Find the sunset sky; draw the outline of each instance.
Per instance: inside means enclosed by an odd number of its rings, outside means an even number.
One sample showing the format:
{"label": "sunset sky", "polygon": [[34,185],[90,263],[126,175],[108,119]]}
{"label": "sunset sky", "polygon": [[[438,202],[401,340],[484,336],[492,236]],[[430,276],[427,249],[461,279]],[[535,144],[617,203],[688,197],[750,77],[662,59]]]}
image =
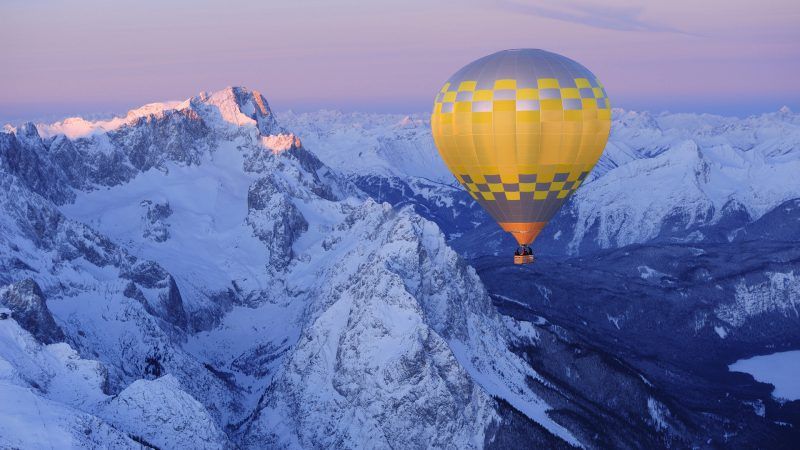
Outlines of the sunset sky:
{"label": "sunset sky", "polygon": [[530,47],[555,51],[583,63],[603,81],[615,108],[707,112],[740,115],[776,110],[783,105],[800,110],[800,1],[675,0],[667,2],[616,0],[535,1],[513,0],[396,0],[196,1],[4,0],[0,5],[0,41],[3,49],[0,66],[0,122],[94,112],[119,112],[148,102],[179,99],[231,85],[242,85],[262,91],[275,109],[309,110],[322,108],[396,112],[429,111],[435,93],[453,72],[478,57],[501,49]]}

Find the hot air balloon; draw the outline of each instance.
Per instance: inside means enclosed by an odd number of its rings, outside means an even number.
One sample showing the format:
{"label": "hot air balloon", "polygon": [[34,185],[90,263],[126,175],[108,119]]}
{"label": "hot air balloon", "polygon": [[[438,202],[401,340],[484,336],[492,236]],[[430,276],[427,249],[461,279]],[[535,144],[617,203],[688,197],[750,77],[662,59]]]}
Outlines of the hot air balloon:
{"label": "hot air balloon", "polygon": [[493,218],[503,230],[511,234],[519,245],[514,260],[517,265],[534,261],[530,246],[547,223],[585,179],[601,155],[609,135],[611,120],[610,106],[605,90],[596,77],[582,65],[561,55],[538,49],[517,49],[497,52],[470,63],[452,75],[437,94],[431,119],[432,134],[441,157],[460,184]]}

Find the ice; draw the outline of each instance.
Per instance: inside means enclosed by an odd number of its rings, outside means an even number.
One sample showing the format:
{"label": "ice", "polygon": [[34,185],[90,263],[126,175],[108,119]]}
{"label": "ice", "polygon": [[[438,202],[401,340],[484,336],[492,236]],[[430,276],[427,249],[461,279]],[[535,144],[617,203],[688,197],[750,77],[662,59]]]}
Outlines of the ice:
{"label": "ice", "polygon": [[784,400],[800,400],[800,356],[800,349],[757,356],[751,358],[739,360],[729,366],[729,370],[739,372],[748,373],[760,382],[772,384],[775,388],[773,392],[774,397]]}

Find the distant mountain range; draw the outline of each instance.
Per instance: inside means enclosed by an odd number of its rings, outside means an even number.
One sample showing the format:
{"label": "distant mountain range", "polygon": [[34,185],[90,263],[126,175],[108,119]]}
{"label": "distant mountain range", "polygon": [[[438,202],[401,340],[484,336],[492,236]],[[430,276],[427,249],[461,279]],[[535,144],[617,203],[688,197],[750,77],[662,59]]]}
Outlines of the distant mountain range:
{"label": "distant mountain range", "polygon": [[[585,185],[592,183],[592,187],[578,190],[538,243],[540,251],[571,255],[656,240],[667,241],[718,242],[744,238],[742,228],[786,202],[800,197],[800,183],[792,183],[793,174],[800,170],[800,116],[785,107],[778,112],[741,119],[701,114],[660,114],[615,110],[612,131],[606,150]],[[322,111],[315,113],[282,113],[281,122],[302,136],[323,162],[351,178],[370,194],[394,203],[402,200],[418,204],[420,213],[437,221],[451,239],[457,239],[472,226],[475,241],[461,247],[472,254],[491,254],[504,243],[513,243],[463,193],[438,156],[429,132],[426,116],[378,115]],[[444,220],[441,208],[453,205],[453,221]],[[349,158],[353,147],[358,149],[359,158]],[[461,217],[467,211],[471,219]]]}
{"label": "distant mountain range", "polygon": [[540,262],[524,270],[509,265],[510,241],[450,177],[432,144],[427,117],[330,112],[274,114],[262,94],[242,88],[229,88],[178,102],[150,104],[112,120],[92,121],[76,118],[50,124],[25,124],[0,131],[0,401],[0,447],[227,448],[531,448],[789,447],[799,438],[800,404],[772,399],[768,386],[725,369],[730,361],[761,352],[800,348],[800,185],[793,178],[800,168],[800,116],[786,110],[747,119],[616,111],[610,144],[594,173],[537,241]]}

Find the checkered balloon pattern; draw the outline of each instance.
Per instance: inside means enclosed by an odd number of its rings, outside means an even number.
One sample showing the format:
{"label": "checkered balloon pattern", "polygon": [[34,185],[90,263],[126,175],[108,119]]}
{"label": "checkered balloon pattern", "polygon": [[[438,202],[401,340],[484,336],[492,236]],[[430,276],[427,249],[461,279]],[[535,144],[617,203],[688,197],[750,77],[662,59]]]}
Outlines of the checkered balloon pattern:
{"label": "checkered balloon pattern", "polygon": [[479,204],[522,245],[530,244],[546,224],[587,176],[601,155],[609,135],[611,120],[610,104],[603,86],[590,71],[575,61],[554,53],[536,49],[521,49],[501,51],[474,61],[455,73],[444,85],[436,96],[431,121],[433,137],[443,159],[456,178]]}

